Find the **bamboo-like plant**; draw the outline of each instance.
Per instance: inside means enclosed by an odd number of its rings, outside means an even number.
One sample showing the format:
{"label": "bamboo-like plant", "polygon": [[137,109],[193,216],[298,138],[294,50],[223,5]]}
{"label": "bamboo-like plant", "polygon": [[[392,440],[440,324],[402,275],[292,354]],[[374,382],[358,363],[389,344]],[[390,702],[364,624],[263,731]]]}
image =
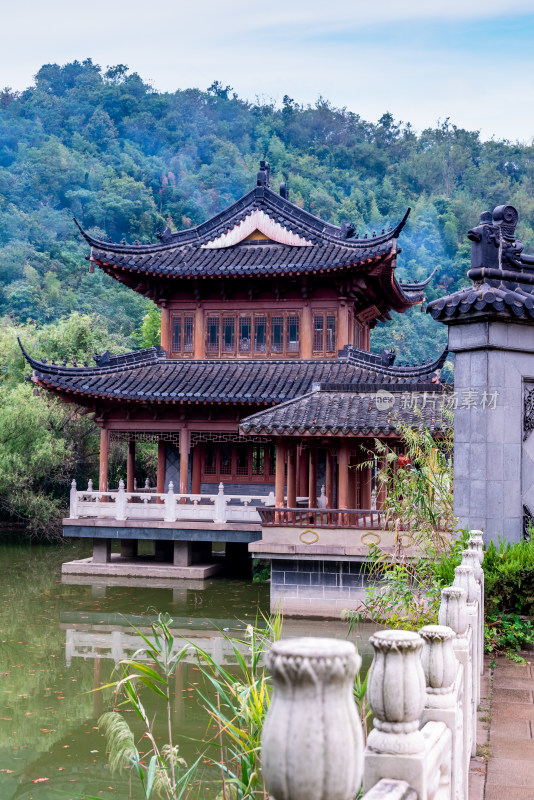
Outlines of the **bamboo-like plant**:
{"label": "bamboo-like plant", "polygon": [[[113,688],[115,709],[125,705],[132,709],[143,723],[142,741],[148,740],[149,748],[141,754],[130,726],[116,709],[100,716],[98,724],[105,735],[110,756],[111,770],[117,772],[129,767],[134,769],[140,780],[147,799],[156,796],[171,800],[179,800],[187,790],[189,781],[198,762],[188,769],[185,760],[179,756],[179,746],[173,742],[172,709],[170,691],[170,680],[178,665],[189,651],[187,643],[177,651],[170,627],[171,620],[159,614],[157,622],[152,625],[152,640],[134,627],[135,632],[145,641],[145,646],[137,650],[131,658],[121,661],[123,677],[116,682],[105,685],[100,689]],[[154,733],[154,719],[150,719],[141,698],[140,686],[144,686],[165,703],[165,720],[168,740],[160,747]],[[148,658],[154,666],[150,666],[144,661]]]}

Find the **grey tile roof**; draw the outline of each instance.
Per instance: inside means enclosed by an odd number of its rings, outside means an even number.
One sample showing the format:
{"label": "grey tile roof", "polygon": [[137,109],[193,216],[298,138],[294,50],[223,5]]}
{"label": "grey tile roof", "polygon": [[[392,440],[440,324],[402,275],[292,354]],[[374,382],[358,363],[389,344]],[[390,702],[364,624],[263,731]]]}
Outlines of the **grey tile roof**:
{"label": "grey tile roof", "polygon": [[[393,228],[371,237],[347,237],[346,227],[339,227],[323,221],[262,185],[253,190],[222,212],[197,227],[174,233],[167,230],[158,243],[129,245],[103,241],[92,237],[79,226],[82,234],[91,246],[91,260],[116,277],[132,275],[161,277],[166,279],[240,277],[268,275],[294,275],[344,270],[348,268],[364,271],[394,252],[395,243],[408,217],[409,209],[402,220]],[[255,210],[260,210],[285,229],[311,242],[311,246],[286,245],[266,240],[244,241],[232,246],[207,250],[206,245],[231,230]],[[428,281],[403,285],[398,283],[393,275],[387,277],[386,293],[392,292],[397,302],[406,307],[422,300],[424,288]]]}
{"label": "grey tile roof", "polygon": [[[349,390],[340,391],[334,386],[308,393],[303,396],[247,417],[240,424],[240,431],[245,434],[296,435],[306,434],[319,435],[390,435],[396,433],[400,424],[419,427],[424,425],[434,433],[444,432],[451,424],[443,402],[444,387],[440,384],[427,386],[417,385],[389,386],[393,404],[390,409],[380,409],[377,403],[377,390],[371,390],[361,385]],[[415,401],[419,410],[414,410]]]}
{"label": "grey tile roof", "polygon": [[168,359],[160,347],[140,352],[99,358],[96,366],[88,367],[55,365],[36,360],[23,351],[33,370],[34,379],[48,389],[66,395],[80,403],[101,399],[120,401],[166,403],[201,403],[247,405],[272,405],[307,394],[315,385],[326,383],[348,388],[404,386],[407,390],[419,386],[429,385],[439,360],[428,365],[404,369],[403,375],[395,374],[395,370],[355,364],[349,358],[300,360],[208,359],[197,360],[179,359]]}
{"label": "grey tile roof", "polygon": [[427,311],[435,319],[445,322],[474,315],[483,315],[489,313],[528,319],[534,319],[534,299],[531,292],[517,284],[507,284],[495,281],[485,281],[428,303]]}

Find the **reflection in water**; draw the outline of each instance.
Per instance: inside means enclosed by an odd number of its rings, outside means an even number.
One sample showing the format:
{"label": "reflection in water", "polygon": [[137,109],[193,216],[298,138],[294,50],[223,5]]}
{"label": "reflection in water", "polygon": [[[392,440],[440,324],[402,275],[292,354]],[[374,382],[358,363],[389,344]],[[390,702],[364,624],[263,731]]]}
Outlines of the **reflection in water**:
{"label": "reflection in water", "polygon": [[[237,637],[245,636],[246,626],[269,609],[269,586],[225,579],[200,582],[146,580],[65,576],[61,581],[60,562],[86,556],[84,543],[61,548],[0,545],[1,601],[0,616],[0,799],[25,798],[36,800],[79,796],[84,793],[106,797],[142,797],[137,784],[129,785],[127,778],[118,779],[109,775],[103,738],[95,725],[99,715],[107,706],[107,699],[92,689],[111,680],[116,663],[142,647],[142,639],[131,626],[146,634],[160,611],[173,617],[173,630],[180,648],[184,640],[194,642],[231,671],[236,658],[223,633]],[[174,726],[181,736],[181,751],[188,762],[193,761],[206,728],[207,718],[198,701],[196,689],[202,686],[201,674],[191,654],[177,673],[174,682]],[[346,637],[346,626],[331,620],[284,620],[283,637],[306,635]],[[360,634],[359,648],[365,658],[369,651],[367,630]],[[246,643],[239,648],[246,655]]]}

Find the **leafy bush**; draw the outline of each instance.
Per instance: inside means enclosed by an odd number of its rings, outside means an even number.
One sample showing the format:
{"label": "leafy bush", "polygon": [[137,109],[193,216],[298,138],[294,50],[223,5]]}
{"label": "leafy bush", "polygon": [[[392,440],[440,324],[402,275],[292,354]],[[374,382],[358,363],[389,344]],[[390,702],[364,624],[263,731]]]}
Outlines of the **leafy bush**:
{"label": "leafy bush", "polygon": [[484,560],[486,614],[490,617],[497,614],[512,614],[534,616],[534,539],[511,544],[500,540],[497,546],[493,541],[488,545]]}
{"label": "leafy bush", "polygon": [[530,620],[515,614],[507,614],[490,615],[486,620],[484,633],[486,653],[504,653],[514,660],[523,662],[523,659],[516,654],[527,647],[534,644],[534,626]]}

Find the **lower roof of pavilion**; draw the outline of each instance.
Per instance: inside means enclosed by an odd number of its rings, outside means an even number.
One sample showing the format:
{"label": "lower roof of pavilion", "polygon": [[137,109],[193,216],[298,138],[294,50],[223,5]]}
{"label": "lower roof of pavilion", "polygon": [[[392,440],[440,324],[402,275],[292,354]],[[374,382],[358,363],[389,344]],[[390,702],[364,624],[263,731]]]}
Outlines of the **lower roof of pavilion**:
{"label": "lower roof of pavilion", "polygon": [[[448,390],[440,382],[440,370],[447,356],[446,350],[433,362],[410,366],[388,364],[388,354],[379,355],[346,345],[337,359],[281,360],[256,361],[251,359],[205,360],[169,359],[161,347],[113,356],[107,353],[96,358],[95,366],[69,366],[35,360],[23,349],[24,355],[33,369],[32,381],[65,400],[95,411],[105,410],[128,414],[138,409],[157,408],[166,415],[178,406],[238,409],[238,419],[246,414],[245,409],[265,409],[241,420],[238,431],[243,437],[268,436],[332,437],[339,436],[397,436],[401,425],[425,426],[438,436],[449,426],[448,416],[444,411],[443,393]],[[144,426],[140,418],[137,423],[130,421],[130,427]]]}

